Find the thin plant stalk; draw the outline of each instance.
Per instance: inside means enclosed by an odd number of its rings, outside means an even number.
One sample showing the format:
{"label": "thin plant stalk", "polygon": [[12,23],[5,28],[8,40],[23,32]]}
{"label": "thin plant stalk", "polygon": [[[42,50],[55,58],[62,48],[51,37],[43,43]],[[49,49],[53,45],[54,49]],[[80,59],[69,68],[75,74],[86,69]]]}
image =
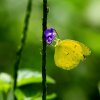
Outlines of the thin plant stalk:
{"label": "thin plant stalk", "polygon": [[47,0],[43,0],[43,15],[42,28],[43,31],[42,36],[42,94],[43,92],[42,96],[42,100],[46,100],[46,42],[44,38],[44,32],[47,28],[47,12],[48,14],[47,9]]}
{"label": "thin plant stalk", "polygon": [[[21,59],[22,53],[24,48],[27,35],[28,26],[29,24],[29,20],[31,12],[32,6],[32,0],[28,0],[27,11],[26,12],[26,16],[24,22],[24,26],[22,34],[21,43],[20,47],[17,52],[16,55],[16,61],[14,67],[14,93],[16,88],[17,87],[17,83],[18,71],[19,66]],[[17,100],[15,96],[14,94],[14,100]]]}

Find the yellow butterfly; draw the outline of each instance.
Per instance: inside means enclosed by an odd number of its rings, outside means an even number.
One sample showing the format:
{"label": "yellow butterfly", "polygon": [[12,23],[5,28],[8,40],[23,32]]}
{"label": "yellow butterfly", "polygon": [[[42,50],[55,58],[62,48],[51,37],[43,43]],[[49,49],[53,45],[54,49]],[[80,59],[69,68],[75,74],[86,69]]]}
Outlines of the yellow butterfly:
{"label": "yellow butterfly", "polygon": [[91,52],[89,48],[82,43],[79,42],[74,40],[57,40],[56,43],[55,47],[55,51],[54,58],[56,66],[57,66],[66,70],[68,70],[72,69],[78,65],[81,60],[84,60],[85,57],[89,55],[90,55]]}

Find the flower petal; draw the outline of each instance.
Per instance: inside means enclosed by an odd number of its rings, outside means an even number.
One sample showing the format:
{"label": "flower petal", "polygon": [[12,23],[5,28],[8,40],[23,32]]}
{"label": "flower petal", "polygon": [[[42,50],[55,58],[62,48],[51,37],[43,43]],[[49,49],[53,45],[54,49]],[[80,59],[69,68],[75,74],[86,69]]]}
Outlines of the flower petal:
{"label": "flower petal", "polygon": [[47,28],[49,29],[46,29],[44,33],[45,37],[44,39],[45,39],[48,44],[51,44],[54,39],[56,35],[55,29],[51,28]]}

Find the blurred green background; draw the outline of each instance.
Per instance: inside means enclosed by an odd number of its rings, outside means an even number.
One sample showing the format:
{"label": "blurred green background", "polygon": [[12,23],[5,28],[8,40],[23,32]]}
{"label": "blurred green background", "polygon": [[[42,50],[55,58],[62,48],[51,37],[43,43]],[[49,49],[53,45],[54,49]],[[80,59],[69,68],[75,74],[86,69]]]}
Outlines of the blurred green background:
{"label": "blurred green background", "polygon": [[[99,91],[100,87],[98,89],[98,84],[100,80],[100,0],[48,0],[49,13],[48,16],[48,27],[54,27],[57,31],[58,32],[61,39],[73,39],[81,42],[85,44],[90,48],[91,48],[91,55],[85,61],[80,63],[78,67],[72,70],[68,71],[63,70],[55,66],[54,61],[54,47],[52,46],[47,46],[47,74],[56,80],[56,85],[54,85],[53,90],[49,90],[57,93],[57,98],[54,100],[100,100],[100,95]],[[28,0],[0,0],[0,72],[5,72],[9,73],[13,76],[14,63],[16,59],[16,52],[20,43],[21,35],[22,33],[27,4]],[[27,38],[26,43],[22,57],[20,65],[20,69],[29,69],[42,72],[41,71],[41,53],[42,45],[41,41],[42,27],[42,0],[33,0],[32,11],[29,25]],[[47,85],[47,89],[49,88]]]}

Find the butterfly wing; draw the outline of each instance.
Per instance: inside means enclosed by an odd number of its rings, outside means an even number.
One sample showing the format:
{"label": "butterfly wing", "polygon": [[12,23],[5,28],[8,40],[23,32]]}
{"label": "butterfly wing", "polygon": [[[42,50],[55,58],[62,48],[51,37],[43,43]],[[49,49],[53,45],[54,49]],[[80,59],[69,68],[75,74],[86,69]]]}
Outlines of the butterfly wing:
{"label": "butterfly wing", "polygon": [[61,40],[57,41],[57,42],[55,46],[55,53],[54,58],[56,66],[57,66],[64,69],[68,70],[72,69],[78,65],[81,59],[82,61],[84,58],[84,54],[85,56],[88,55],[89,55],[89,50],[88,52],[89,49],[83,44],[79,42],[72,40]]}
{"label": "butterfly wing", "polygon": [[82,43],[81,42],[77,42],[81,45],[83,52],[83,56],[87,56],[91,54],[91,52],[89,48]]}

